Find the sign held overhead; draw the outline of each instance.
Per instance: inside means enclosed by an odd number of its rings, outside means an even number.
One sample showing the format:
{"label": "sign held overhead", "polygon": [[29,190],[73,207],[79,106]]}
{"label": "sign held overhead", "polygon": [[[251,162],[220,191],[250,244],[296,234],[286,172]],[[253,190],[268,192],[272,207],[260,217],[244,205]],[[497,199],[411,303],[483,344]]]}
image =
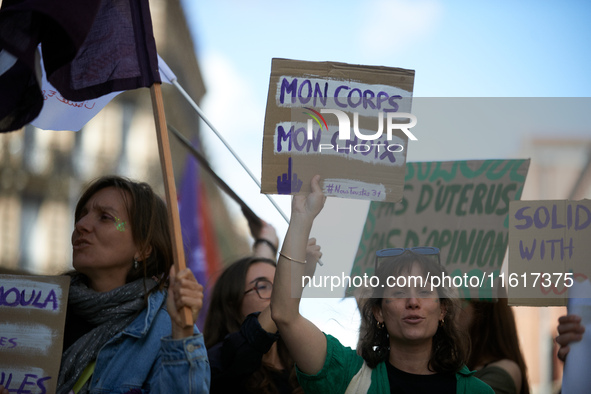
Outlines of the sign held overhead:
{"label": "sign held overhead", "polygon": [[320,174],[323,180],[323,190],[326,195],[347,198],[394,202],[402,200],[408,140],[417,140],[411,129],[417,122],[416,116],[410,114],[415,71],[397,68],[355,65],[331,62],[312,62],[273,58],[264,128],[261,193],[274,194],[295,194],[308,191],[310,180],[315,174]]}

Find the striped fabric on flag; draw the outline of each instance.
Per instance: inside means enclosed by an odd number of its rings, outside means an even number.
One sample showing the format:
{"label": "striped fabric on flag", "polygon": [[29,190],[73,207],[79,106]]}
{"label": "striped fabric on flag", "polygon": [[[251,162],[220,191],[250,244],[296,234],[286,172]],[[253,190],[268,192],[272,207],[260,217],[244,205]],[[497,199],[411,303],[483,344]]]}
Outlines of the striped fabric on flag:
{"label": "striped fabric on flag", "polygon": [[179,211],[187,268],[191,269],[199,283],[204,286],[204,304],[197,321],[197,325],[202,331],[207,313],[210,292],[221,268],[221,260],[214,228],[205,191],[199,176],[197,161],[189,155],[185,166],[185,170],[179,190]]}

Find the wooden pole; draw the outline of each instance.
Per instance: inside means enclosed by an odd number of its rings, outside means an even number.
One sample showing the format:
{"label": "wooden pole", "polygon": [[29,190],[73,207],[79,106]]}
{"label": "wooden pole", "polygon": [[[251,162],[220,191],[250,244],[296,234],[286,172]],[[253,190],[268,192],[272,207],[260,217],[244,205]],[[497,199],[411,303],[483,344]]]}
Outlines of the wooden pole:
{"label": "wooden pole", "polygon": [[[167,208],[172,238],[174,263],[177,273],[186,268],[180,221],[171,155],[169,140],[162,97],[161,83],[155,83],[150,87],[154,115],[160,160],[165,189]],[[181,314],[185,327],[193,325],[191,308],[185,306]]]}

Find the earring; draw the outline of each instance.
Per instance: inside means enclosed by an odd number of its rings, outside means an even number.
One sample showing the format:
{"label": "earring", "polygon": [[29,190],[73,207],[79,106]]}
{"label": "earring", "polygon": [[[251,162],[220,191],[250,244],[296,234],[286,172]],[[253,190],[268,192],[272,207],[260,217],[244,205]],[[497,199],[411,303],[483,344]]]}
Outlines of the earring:
{"label": "earring", "polygon": [[386,326],[385,325],[383,322],[379,322],[378,320],[377,324],[377,328],[381,330],[382,329]]}
{"label": "earring", "polygon": [[443,327],[444,323],[444,319],[443,319],[439,321],[439,326],[442,327]]}
{"label": "earring", "polygon": [[135,270],[137,270],[139,265],[137,260],[134,258],[133,266]]}

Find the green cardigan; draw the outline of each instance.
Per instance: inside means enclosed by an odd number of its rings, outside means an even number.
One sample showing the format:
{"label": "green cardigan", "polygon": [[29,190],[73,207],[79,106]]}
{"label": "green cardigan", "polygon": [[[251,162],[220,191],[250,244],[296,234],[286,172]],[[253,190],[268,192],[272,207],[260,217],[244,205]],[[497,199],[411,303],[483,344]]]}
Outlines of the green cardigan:
{"label": "green cardigan", "polygon": [[[353,349],[344,346],[334,337],[325,334],[327,341],[327,354],[324,366],[316,375],[309,375],[297,370],[298,380],[305,393],[327,393],[344,394],[351,380],[361,368],[364,360]],[[457,394],[494,394],[493,390],[486,384],[477,378],[465,366],[456,374],[457,382]],[[390,390],[386,366],[384,361],[371,371],[371,384],[367,394],[389,394]]]}

